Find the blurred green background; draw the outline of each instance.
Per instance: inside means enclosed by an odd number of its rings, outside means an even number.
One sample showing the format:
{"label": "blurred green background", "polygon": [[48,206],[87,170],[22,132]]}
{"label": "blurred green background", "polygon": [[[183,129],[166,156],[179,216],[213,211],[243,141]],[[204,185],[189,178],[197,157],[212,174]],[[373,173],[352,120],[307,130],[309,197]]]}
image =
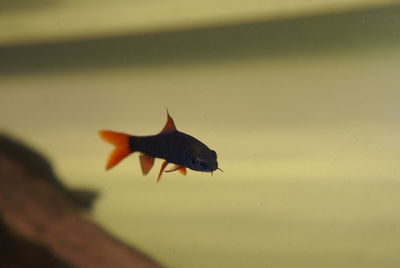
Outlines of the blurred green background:
{"label": "blurred green background", "polygon": [[[102,192],[92,217],[118,237],[140,248],[169,267],[400,267],[400,180],[399,158],[400,154],[399,124],[400,114],[400,3],[396,1],[351,0],[307,1],[250,1],[246,2],[210,1],[176,1],[168,2],[64,0],[20,1],[0,1],[0,129],[24,140],[50,156],[60,177],[69,185],[97,188]],[[218,152],[220,166],[225,172],[212,175],[190,171],[185,178],[177,173],[165,173],[160,184],[155,183],[161,160],[146,177],[142,177],[137,153],[131,156],[109,172],[103,170],[110,147],[97,137],[98,129],[110,129],[140,135],[155,134],[164,126],[167,106],[178,129],[196,137]]]}

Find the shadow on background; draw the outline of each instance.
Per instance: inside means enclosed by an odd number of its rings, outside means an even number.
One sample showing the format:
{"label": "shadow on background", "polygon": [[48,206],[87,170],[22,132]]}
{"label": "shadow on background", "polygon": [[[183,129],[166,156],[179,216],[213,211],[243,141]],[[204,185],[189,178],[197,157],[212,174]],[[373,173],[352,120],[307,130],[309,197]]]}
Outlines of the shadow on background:
{"label": "shadow on background", "polygon": [[242,58],[279,57],[289,57],[297,54],[326,52],[333,51],[351,51],[397,45],[400,41],[400,5],[396,4],[377,9],[368,9],[335,14],[326,14],[314,16],[271,21],[263,21],[252,23],[188,30],[116,37],[88,40],[82,40],[48,44],[41,44],[0,48],[0,75],[18,74],[40,72],[132,67],[138,67],[142,68],[149,65],[175,64],[193,62],[208,62],[224,60],[237,60]]}
{"label": "shadow on background", "polygon": [[9,0],[0,0],[0,13],[6,13],[19,11],[24,10],[28,10],[39,9],[44,7],[56,5],[62,1],[63,0]]}

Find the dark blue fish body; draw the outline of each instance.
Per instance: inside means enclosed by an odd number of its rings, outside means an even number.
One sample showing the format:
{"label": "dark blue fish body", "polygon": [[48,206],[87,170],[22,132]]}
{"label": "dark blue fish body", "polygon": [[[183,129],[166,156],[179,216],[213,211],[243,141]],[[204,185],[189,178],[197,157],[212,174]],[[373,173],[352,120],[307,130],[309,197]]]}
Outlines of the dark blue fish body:
{"label": "dark blue fish body", "polygon": [[156,135],[146,136],[133,136],[121,133],[110,131],[101,131],[100,134],[105,140],[117,146],[110,156],[106,168],[111,168],[128,155],[134,152],[141,152],[140,160],[143,173],[147,174],[153,165],[155,158],[160,158],[165,160],[162,166],[158,179],[159,180],[163,171],[168,163],[172,163],[176,166],[167,172],[178,170],[182,173],[186,175],[186,167],[197,171],[208,172],[212,172],[218,169],[217,157],[216,152],[207,147],[205,144],[193,137],[177,130],[172,119],[168,113],[168,119],[166,125],[160,133]]}

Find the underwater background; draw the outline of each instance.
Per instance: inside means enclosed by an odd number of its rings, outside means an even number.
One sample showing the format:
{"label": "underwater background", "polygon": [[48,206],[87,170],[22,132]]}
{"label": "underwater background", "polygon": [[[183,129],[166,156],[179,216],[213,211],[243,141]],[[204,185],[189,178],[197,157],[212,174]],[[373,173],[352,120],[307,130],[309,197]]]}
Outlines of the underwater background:
{"label": "underwater background", "polygon": [[[90,217],[121,240],[137,247],[168,267],[400,267],[400,167],[400,104],[400,5],[398,1],[273,1],[269,3],[250,1],[247,5],[223,1],[199,3],[193,1],[164,3],[135,1],[130,3],[120,0],[112,4],[104,2],[46,1],[19,6],[9,0],[0,5],[0,57],[0,131],[22,139],[49,157],[62,181],[69,186],[93,188],[101,193]],[[158,134],[166,120],[167,107],[178,129],[199,139],[218,153],[218,163],[225,172],[201,173],[189,170],[185,177],[177,172],[164,174],[160,183],[155,182],[162,160],[156,160],[155,167],[146,177],[142,175],[137,152],[109,171],[103,169],[111,147],[99,138],[98,129],[109,129],[137,135]]]}

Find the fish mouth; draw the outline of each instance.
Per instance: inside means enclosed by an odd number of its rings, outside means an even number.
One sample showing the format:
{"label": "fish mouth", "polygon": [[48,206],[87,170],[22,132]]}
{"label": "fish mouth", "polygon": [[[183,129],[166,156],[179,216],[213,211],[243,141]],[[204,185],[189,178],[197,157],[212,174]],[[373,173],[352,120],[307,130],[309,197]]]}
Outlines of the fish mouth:
{"label": "fish mouth", "polygon": [[211,163],[201,162],[201,164],[193,167],[193,170],[197,170],[198,171],[211,173],[218,169],[218,164],[216,163]]}
{"label": "fish mouth", "polygon": [[211,173],[219,169],[218,166],[212,166],[214,167],[210,167],[208,171],[208,172],[212,172]]}
{"label": "fish mouth", "polygon": [[213,175],[213,172],[217,170],[222,171],[220,172],[225,172],[220,168],[218,167],[213,170],[208,171],[212,174],[210,175]]}
{"label": "fish mouth", "polygon": [[204,168],[199,170],[199,171],[211,173],[215,171],[216,169],[217,171],[217,168],[213,168],[207,167],[209,168]]}

